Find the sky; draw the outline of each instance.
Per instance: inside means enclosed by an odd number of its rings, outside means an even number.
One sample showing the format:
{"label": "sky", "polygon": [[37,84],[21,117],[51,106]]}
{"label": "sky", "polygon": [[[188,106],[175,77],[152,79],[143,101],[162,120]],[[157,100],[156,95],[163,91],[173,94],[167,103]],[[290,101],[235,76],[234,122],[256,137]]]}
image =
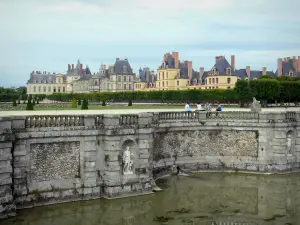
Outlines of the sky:
{"label": "sky", "polygon": [[180,60],[193,60],[193,68],[198,71],[201,66],[208,70],[213,67],[216,55],[224,55],[230,63],[230,55],[236,55],[236,68],[240,69],[249,66],[253,69],[261,69],[264,65],[269,70],[276,70],[278,57],[300,56],[300,0],[157,0],[0,0],[0,25],[1,29],[0,42],[0,86],[8,87],[25,85],[30,76],[30,72],[34,70],[61,73],[65,73],[69,64],[76,63],[78,59],[93,72],[97,72],[101,64],[114,64],[116,58],[127,58],[136,73],[140,67],[146,66],[156,71],[166,52],[178,51]]}

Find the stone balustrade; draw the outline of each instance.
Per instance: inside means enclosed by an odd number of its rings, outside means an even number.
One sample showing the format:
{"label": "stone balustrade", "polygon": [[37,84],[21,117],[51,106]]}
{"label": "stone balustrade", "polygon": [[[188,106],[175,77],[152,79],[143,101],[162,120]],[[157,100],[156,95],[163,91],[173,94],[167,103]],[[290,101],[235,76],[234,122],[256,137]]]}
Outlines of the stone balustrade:
{"label": "stone balustrade", "polygon": [[289,122],[296,122],[297,120],[297,116],[296,112],[286,112],[285,117],[286,121]]}
{"label": "stone balustrade", "polygon": [[207,116],[207,119],[212,120],[258,120],[259,118],[259,114],[254,112],[250,112],[234,111],[226,111],[221,112],[213,111],[214,112],[210,112]]}
{"label": "stone balustrade", "polygon": [[162,121],[179,120],[192,120],[190,121],[198,120],[199,118],[199,113],[197,112],[160,112],[159,115],[159,120]]}
{"label": "stone balustrade", "polygon": [[95,124],[96,126],[100,126],[103,125],[104,119],[104,115],[96,115],[95,118]]}
{"label": "stone balustrade", "polygon": [[83,126],[84,124],[84,117],[80,115],[62,115],[60,116],[32,116],[26,117],[25,123],[25,127],[27,128],[34,127],[54,127],[65,126],[69,127],[74,126]]}
{"label": "stone balustrade", "polygon": [[120,115],[119,124],[122,125],[137,125],[138,123],[138,115],[136,114],[128,114],[124,115]]}

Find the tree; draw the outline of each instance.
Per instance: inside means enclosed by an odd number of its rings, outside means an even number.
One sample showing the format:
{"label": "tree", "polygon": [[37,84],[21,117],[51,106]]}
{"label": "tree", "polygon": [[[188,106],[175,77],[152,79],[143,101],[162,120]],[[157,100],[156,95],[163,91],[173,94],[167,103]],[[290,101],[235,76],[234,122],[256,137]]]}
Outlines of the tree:
{"label": "tree", "polygon": [[81,99],[78,99],[78,105],[81,105]]}
{"label": "tree", "polygon": [[88,108],[88,104],[86,99],[84,99],[82,104],[81,107],[82,110],[87,110]]}
{"label": "tree", "polygon": [[106,106],[106,104],[105,100],[102,100],[102,106]]}
{"label": "tree", "polygon": [[17,105],[16,101],[17,100],[13,99],[13,107],[16,107]]}
{"label": "tree", "polygon": [[34,110],[34,108],[31,102],[31,96],[30,96],[27,102],[26,110]]}
{"label": "tree", "polygon": [[35,103],[35,99],[33,99],[32,104],[34,107]]}
{"label": "tree", "polygon": [[132,101],[133,100],[129,99],[128,104],[128,106],[132,106]]}
{"label": "tree", "polygon": [[72,101],[72,108],[77,108],[77,103],[75,98],[73,98]]}
{"label": "tree", "polygon": [[21,104],[20,97],[18,99],[18,104]]}

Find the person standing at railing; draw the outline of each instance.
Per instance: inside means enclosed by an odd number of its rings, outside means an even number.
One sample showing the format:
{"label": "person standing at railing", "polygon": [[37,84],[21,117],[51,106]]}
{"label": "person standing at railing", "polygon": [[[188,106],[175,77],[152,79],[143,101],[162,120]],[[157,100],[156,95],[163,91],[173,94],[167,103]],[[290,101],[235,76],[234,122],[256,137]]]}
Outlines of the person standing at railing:
{"label": "person standing at railing", "polygon": [[185,111],[188,112],[192,111],[190,110],[190,106],[189,103],[186,103],[185,107]]}
{"label": "person standing at railing", "polygon": [[205,104],[205,109],[207,119],[208,118],[210,114],[211,108],[209,103],[208,102]]}
{"label": "person standing at railing", "polygon": [[202,111],[202,108],[201,103],[198,103],[197,106],[197,110],[195,111]]}

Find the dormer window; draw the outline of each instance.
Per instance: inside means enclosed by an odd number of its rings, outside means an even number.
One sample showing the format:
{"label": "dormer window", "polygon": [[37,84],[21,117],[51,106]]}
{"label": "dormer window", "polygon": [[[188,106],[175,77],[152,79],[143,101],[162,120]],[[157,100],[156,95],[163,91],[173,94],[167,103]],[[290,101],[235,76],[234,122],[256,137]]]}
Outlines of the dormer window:
{"label": "dormer window", "polygon": [[123,73],[127,73],[127,66],[125,64],[123,67]]}
{"label": "dormer window", "polygon": [[216,69],[214,67],[213,69],[213,75],[217,74],[216,73]]}
{"label": "dormer window", "polygon": [[293,75],[293,71],[290,71],[289,74],[290,77],[294,76]]}
{"label": "dormer window", "polygon": [[227,74],[227,75],[231,75],[231,68],[227,68],[227,72],[226,70]]}

